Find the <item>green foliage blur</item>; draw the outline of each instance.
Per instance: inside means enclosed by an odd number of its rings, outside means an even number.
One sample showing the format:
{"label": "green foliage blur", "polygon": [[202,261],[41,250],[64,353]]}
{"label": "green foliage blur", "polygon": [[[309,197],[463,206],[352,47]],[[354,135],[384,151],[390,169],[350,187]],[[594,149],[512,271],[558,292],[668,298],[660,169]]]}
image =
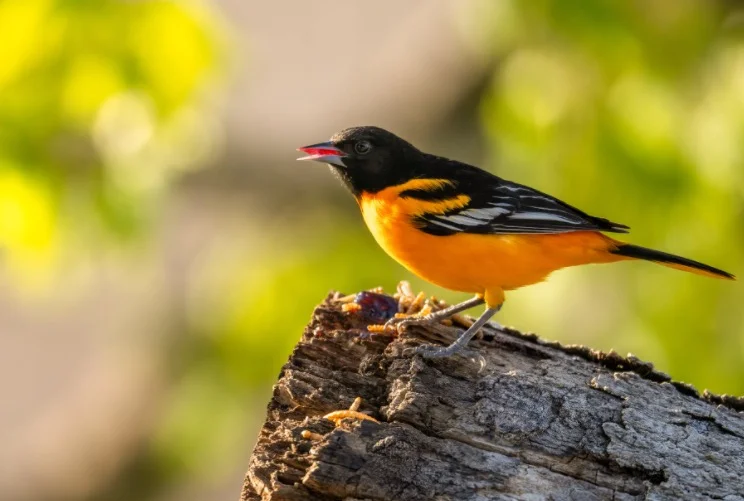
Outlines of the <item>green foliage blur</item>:
{"label": "green foliage blur", "polygon": [[221,57],[220,38],[214,20],[200,4],[170,1],[128,2],[113,0],[5,0],[0,3],[0,30],[3,56],[0,72],[0,241],[8,267],[26,279],[41,275],[53,263],[59,264],[82,245],[105,242],[111,236],[127,237],[142,228],[174,173],[203,164],[212,149],[209,119],[200,108],[211,81],[216,79]]}

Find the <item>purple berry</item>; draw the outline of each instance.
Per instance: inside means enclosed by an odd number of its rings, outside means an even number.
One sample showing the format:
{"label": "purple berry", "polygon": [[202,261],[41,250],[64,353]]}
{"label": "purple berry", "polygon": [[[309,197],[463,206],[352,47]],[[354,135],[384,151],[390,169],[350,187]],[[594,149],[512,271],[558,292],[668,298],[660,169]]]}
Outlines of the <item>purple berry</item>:
{"label": "purple berry", "polygon": [[366,317],[373,321],[383,322],[393,318],[398,311],[398,302],[392,297],[387,295],[364,291],[356,295],[354,302],[359,305],[362,309],[361,313]]}

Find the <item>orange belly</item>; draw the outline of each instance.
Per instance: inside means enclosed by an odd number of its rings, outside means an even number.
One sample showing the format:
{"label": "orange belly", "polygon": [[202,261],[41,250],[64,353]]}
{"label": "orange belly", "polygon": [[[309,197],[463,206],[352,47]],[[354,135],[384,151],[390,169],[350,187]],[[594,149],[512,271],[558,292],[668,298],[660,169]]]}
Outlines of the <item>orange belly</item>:
{"label": "orange belly", "polygon": [[384,191],[373,196],[363,195],[359,202],[365,222],[378,243],[388,254],[413,273],[430,282],[451,290],[488,295],[494,295],[497,291],[513,289],[543,281],[552,271],[574,265],[617,261],[623,258],[606,252],[616,245],[615,241],[597,232],[577,232],[541,235],[503,235],[457,234],[449,236],[433,236],[411,226],[411,205]]}

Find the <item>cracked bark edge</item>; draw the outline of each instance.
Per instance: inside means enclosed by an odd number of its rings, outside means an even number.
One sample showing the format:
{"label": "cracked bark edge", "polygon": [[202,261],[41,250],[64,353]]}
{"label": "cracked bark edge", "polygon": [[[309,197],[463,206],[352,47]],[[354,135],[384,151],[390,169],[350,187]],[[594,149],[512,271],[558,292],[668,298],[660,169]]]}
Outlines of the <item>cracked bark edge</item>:
{"label": "cracked bark edge", "polygon": [[[463,357],[435,360],[404,356],[404,349],[422,342],[449,342],[456,331],[442,326],[414,327],[399,338],[380,336],[360,340],[359,333],[367,322],[355,314],[343,314],[329,299],[315,310],[311,321],[278,378],[260,437],[251,457],[241,500],[403,500],[570,499],[574,500],[699,499],[744,500],[744,419],[741,398],[704,394],[655,370],[652,364],[614,353],[604,354],[584,347],[545,342],[533,335],[490,329],[471,345],[485,359],[485,366]],[[345,420],[338,428],[320,416],[332,411],[347,408],[358,395],[364,400],[361,409],[382,422]],[[303,429],[319,434],[320,440],[302,439]]]}

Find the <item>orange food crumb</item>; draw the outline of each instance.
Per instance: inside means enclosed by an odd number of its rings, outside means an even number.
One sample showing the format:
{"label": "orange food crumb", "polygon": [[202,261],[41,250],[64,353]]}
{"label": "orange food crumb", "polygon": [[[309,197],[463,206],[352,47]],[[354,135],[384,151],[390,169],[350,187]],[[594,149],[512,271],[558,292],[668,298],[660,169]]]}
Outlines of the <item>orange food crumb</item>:
{"label": "orange food crumb", "polygon": [[359,311],[363,308],[361,306],[355,303],[344,303],[341,308],[343,312],[348,313],[354,313]]}
{"label": "orange food crumb", "polygon": [[303,430],[301,433],[302,438],[310,440],[317,441],[322,440],[323,436],[317,433],[313,432],[309,430]]}
{"label": "orange food crumb", "polygon": [[337,425],[344,419],[348,418],[362,420],[369,420],[374,422],[379,423],[376,419],[366,414],[357,411],[347,410],[342,410],[338,411],[335,411],[323,416],[324,418],[333,421]]}

